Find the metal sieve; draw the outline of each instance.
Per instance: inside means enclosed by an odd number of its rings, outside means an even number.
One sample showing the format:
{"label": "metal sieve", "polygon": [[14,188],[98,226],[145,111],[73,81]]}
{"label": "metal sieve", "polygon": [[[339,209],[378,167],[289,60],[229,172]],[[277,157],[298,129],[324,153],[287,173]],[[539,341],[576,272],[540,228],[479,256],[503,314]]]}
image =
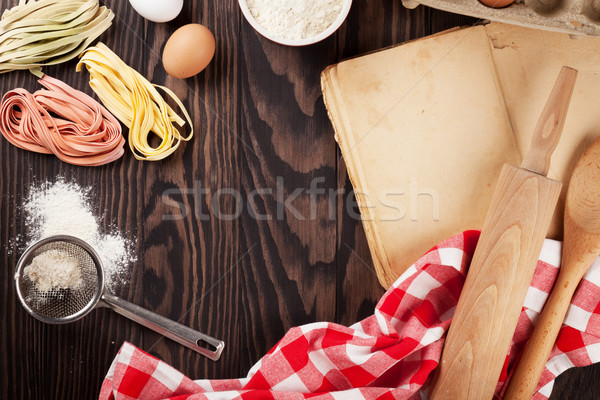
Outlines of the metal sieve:
{"label": "metal sieve", "polygon": [[[16,289],[18,297],[26,311],[40,321],[52,324],[62,324],[75,321],[83,317],[96,307],[108,307],[120,314],[213,360],[218,360],[224,348],[224,342],[197,331],[138,306],[123,300],[107,292],[104,285],[104,273],[100,257],[90,245],[76,237],[60,235],[46,238],[35,243],[28,248],[18,261],[15,276]],[[46,292],[39,291],[24,271],[34,258],[50,250],[59,250],[78,260],[81,273],[82,283],[75,288],[54,288]]]}

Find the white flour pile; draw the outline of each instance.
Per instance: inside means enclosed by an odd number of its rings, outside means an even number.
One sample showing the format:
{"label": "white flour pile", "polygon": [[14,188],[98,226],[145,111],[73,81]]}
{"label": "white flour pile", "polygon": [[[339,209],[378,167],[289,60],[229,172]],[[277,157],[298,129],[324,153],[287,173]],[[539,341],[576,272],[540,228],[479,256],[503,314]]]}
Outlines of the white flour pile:
{"label": "white flour pile", "polygon": [[54,183],[31,187],[24,206],[27,228],[27,236],[30,244],[47,237],[55,235],[70,235],[83,240],[92,246],[99,255],[102,261],[105,274],[106,287],[113,292],[121,284],[127,282],[128,274],[128,266],[135,261],[132,251],[134,243],[125,239],[119,232],[103,233],[98,223],[103,216],[96,217],[91,210],[90,188],[85,189],[74,183],[67,183],[60,180]]}
{"label": "white flour pile", "polygon": [[247,0],[248,9],[259,24],[272,34],[287,39],[302,39],[314,37],[327,29],[334,22],[341,11],[344,0]]}
{"label": "white flour pile", "polygon": [[33,258],[32,262],[23,271],[35,285],[40,292],[47,292],[53,289],[73,289],[82,284],[81,271],[78,260],[70,255],[66,252],[58,250],[49,250]]}

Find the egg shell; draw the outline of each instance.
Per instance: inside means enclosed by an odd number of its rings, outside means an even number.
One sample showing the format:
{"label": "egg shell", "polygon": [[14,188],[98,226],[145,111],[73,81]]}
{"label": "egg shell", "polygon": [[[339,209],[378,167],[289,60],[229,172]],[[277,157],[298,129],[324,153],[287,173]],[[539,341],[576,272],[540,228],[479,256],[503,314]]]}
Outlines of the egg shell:
{"label": "egg shell", "polygon": [[167,41],[164,48],[162,60],[164,68],[169,75],[181,79],[193,76],[204,70],[213,58],[215,50],[215,40],[211,31],[203,25],[197,24],[189,24],[181,27],[174,32]]}
{"label": "egg shell", "polygon": [[514,0],[480,0],[481,3],[489,7],[498,8],[506,7],[514,2]]}
{"label": "egg shell", "polygon": [[177,17],[181,11],[183,6],[183,0],[128,0],[135,11],[146,19],[151,21],[160,23],[170,21]]}

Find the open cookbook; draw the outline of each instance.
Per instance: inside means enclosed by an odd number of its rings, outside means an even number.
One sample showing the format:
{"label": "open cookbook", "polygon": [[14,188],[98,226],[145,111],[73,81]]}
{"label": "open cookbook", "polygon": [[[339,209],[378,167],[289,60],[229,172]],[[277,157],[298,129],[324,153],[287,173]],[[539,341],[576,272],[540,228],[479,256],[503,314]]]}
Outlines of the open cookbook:
{"label": "open cookbook", "polygon": [[549,177],[563,182],[563,192],[547,237],[561,239],[565,194],[571,170],[582,151],[600,134],[600,40],[495,23],[445,31],[444,32],[329,66],[321,75],[324,99],[359,204],[364,227],[380,282],[386,288],[424,253],[437,243],[465,229],[481,229],[501,167],[505,163],[519,165],[529,146],[532,132],[560,68],[565,64],[580,71],[562,137],[552,158]]}

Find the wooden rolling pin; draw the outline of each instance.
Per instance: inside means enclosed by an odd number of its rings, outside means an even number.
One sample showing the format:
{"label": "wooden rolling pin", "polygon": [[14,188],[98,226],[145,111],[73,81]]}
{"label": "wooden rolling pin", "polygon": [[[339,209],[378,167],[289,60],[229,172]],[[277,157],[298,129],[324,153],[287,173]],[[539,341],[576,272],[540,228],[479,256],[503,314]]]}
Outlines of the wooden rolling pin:
{"label": "wooden rolling pin", "polygon": [[440,363],[430,391],[430,399],[484,400],[492,399],[536,265],[561,189],[562,184],[546,177],[549,168],[551,155],[559,140],[565,120],[577,73],[574,69],[563,67],[534,131],[530,149],[520,168],[504,165],[499,178],[465,282],[446,340]]}
{"label": "wooden rolling pin", "polygon": [[513,400],[515,399],[530,400],[534,393],[558,334],[576,288],[586,272],[600,253],[600,137],[586,151],[577,162],[568,189],[564,218],[564,239],[560,272],[551,294],[520,359],[504,398]]}

